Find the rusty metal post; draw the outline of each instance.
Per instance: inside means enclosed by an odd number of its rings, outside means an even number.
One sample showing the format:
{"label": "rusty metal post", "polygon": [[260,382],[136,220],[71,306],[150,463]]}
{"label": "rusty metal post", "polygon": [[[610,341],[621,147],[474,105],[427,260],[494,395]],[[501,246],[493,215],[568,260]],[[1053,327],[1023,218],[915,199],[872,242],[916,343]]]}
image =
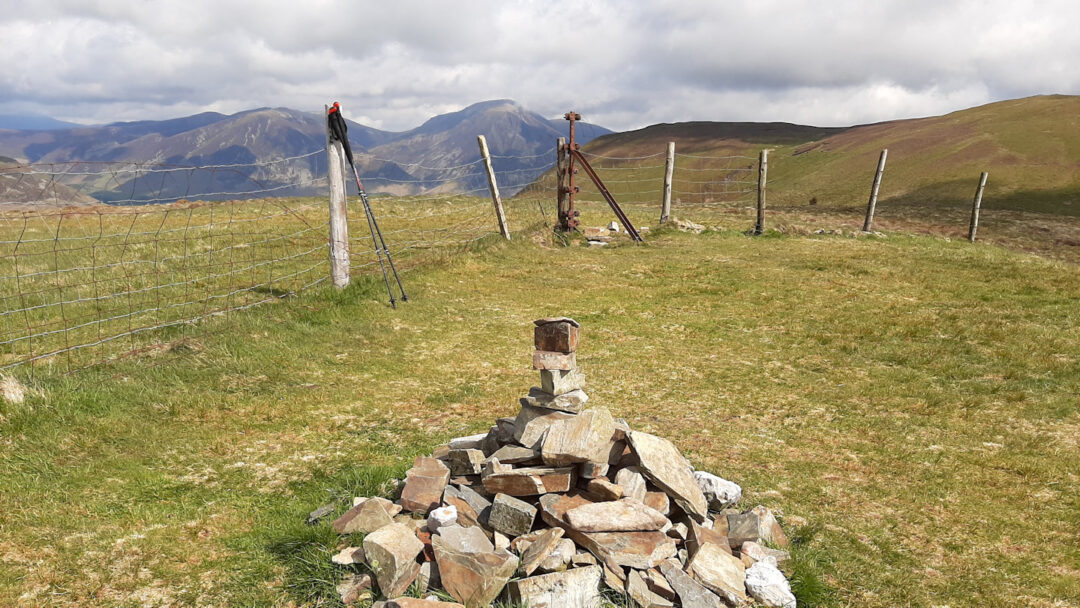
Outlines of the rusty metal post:
{"label": "rusty metal post", "polygon": [[566,181],[567,185],[565,213],[559,213],[560,229],[567,232],[576,230],[579,224],[578,213],[575,208],[575,196],[579,189],[575,184],[576,160],[573,152],[579,150],[580,146],[575,142],[575,122],[581,119],[581,115],[574,112],[568,112],[563,117],[569,121],[569,139],[566,145],[568,159]]}

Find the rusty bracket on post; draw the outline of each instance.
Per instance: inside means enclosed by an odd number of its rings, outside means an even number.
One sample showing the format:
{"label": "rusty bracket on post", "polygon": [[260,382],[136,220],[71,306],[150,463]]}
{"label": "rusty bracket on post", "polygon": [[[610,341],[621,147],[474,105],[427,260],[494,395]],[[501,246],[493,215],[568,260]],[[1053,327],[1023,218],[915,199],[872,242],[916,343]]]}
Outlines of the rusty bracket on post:
{"label": "rusty bracket on post", "polygon": [[560,208],[559,218],[560,228],[564,231],[576,230],[579,223],[577,219],[578,213],[575,208],[575,195],[580,189],[574,185],[574,176],[576,172],[575,164],[580,163],[590,178],[602,194],[623,227],[635,242],[643,242],[640,235],[608,189],[580,151],[580,145],[575,142],[575,122],[581,119],[581,115],[573,112],[568,112],[563,117],[569,121],[569,139],[566,145],[567,164],[566,173],[566,197],[565,210]]}

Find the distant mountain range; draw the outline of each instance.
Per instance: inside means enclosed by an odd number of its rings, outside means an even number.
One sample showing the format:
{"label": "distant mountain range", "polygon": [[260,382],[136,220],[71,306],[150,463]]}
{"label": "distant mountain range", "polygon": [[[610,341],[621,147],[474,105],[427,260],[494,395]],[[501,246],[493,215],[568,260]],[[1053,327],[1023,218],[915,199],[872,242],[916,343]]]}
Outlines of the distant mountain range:
{"label": "distant mountain range", "polygon": [[[299,161],[262,164],[266,161],[300,156],[325,149],[325,122],[321,112],[303,112],[286,108],[264,108],[227,115],[211,112],[170,120],[115,123],[102,126],[75,126],[40,123],[31,128],[0,130],[0,155],[36,165],[79,163],[79,167],[119,167],[119,171],[95,176],[64,176],[64,184],[104,202],[165,201],[180,198],[233,198],[254,190],[271,192],[277,196],[321,193],[321,188],[288,185],[308,182],[325,172],[325,155],[315,154]],[[509,172],[505,189],[510,194],[533,180],[553,163],[555,139],[566,134],[566,121],[548,119],[508,99],[477,103],[459,111],[433,117],[419,127],[403,132],[388,132],[349,121],[349,137],[368,191],[405,195],[430,192],[463,192],[485,187],[486,180],[477,166],[461,167],[479,159],[476,135],[485,134],[498,172]],[[148,164],[190,167],[255,164],[259,166],[161,174],[160,179],[129,171],[131,167]],[[582,144],[612,131],[586,123],[578,123],[577,138]],[[23,179],[20,193],[0,191],[0,201],[25,200],[34,179]],[[36,123],[4,119],[0,125]],[[222,193],[214,196],[198,196],[204,193]],[[80,170],[68,173],[94,173]]]}

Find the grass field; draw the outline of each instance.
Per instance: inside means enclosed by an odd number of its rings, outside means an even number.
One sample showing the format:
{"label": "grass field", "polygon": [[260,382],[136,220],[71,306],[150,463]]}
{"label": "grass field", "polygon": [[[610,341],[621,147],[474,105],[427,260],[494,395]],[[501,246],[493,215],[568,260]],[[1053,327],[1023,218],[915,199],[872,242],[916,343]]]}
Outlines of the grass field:
{"label": "grass field", "polygon": [[[509,245],[490,238],[446,261],[407,272],[410,303],[390,311],[381,282],[366,274],[344,293],[323,289],[226,319],[211,318],[197,338],[69,375],[36,374],[24,404],[0,403],[0,606],[334,606],[336,572],[328,560],[339,541],[326,525],[306,527],[305,514],[330,500],[371,494],[418,455],[453,436],[484,430],[499,416],[511,415],[535,378],[530,366],[532,319],[557,314],[573,315],[585,328],[579,357],[593,399],[636,427],[670,437],[697,466],[742,483],[746,505],[766,504],[778,512],[796,541],[797,590],[805,606],[1080,606],[1080,277],[1074,264],[994,246],[890,232],[887,238],[813,235],[811,228],[844,226],[837,217],[789,212],[780,232],[749,239],[745,211],[735,207],[709,217],[724,229],[697,235],[657,229],[649,208],[635,211],[652,230],[646,246],[558,247],[544,231],[519,233]],[[609,220],[602,207],[585,205],[587,226]]]}

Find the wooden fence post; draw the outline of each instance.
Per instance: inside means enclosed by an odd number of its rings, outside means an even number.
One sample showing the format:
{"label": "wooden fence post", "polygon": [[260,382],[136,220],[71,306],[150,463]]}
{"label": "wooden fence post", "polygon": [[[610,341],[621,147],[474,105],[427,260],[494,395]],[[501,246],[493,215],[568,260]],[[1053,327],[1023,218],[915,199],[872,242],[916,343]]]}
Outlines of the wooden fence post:
{"label": "wooden fence post", "polygon": [[972,212],[970,221],[968,238],[969,242],[974,243],[976,239],[981,203],[984,189],[988,179],[988,172],[982,172],[980,178],[973,204]]}
{"label": "wooden fence post", "polygon": [[485,136],[479,134],[478,141],[480,150],[486,169],[488,183],[495,210],[500,232],[505,239],[509,240],[511,239],[500,195],[498,190],[495,173],[492,164]]}
{"label": "wooden fence post", "polygon": [[754,230],[754,235],[760,235],[764,233],[766,200],[767,169],[768,163],[768,150],[764,149],[760,151],[759,164],[758,188],[757,199],[757,213],[756,222]]}
{"label": "wooden fence post", "polygon": [[871,232],[881,180],[886,162],[888,150],[883,148],[880,155],[873,183],[863,228],[863,232]]}
{"label": "wooden fence post", "polygon": [[671,207],[672,183],[675,156],[675,142],[668,142],[662,204],[660,223],[668,221],[670,217]]}
{"label": "wooden fence post", "polygon": [[557,158],[557,220],[561,223],[562,219],[568,211],[567,206],[567,162],[568,156],[566,148],[566,138],[560,136],[557,140],[556,154]]}
{"label": "wooden fence post", "polygon": [[[329,190],[329,220],[330,232],[329,237],[331,272],[331,277],[334,287],[341,289],[349,285],[350,279],[350,261],[346,199],[345,176],[345,159],[344,150],[340,142],[331,140],[328,128],[326,137],[328,169],[327,174]],[[329,106],[324,106],[324,117],[328,115]]]}

